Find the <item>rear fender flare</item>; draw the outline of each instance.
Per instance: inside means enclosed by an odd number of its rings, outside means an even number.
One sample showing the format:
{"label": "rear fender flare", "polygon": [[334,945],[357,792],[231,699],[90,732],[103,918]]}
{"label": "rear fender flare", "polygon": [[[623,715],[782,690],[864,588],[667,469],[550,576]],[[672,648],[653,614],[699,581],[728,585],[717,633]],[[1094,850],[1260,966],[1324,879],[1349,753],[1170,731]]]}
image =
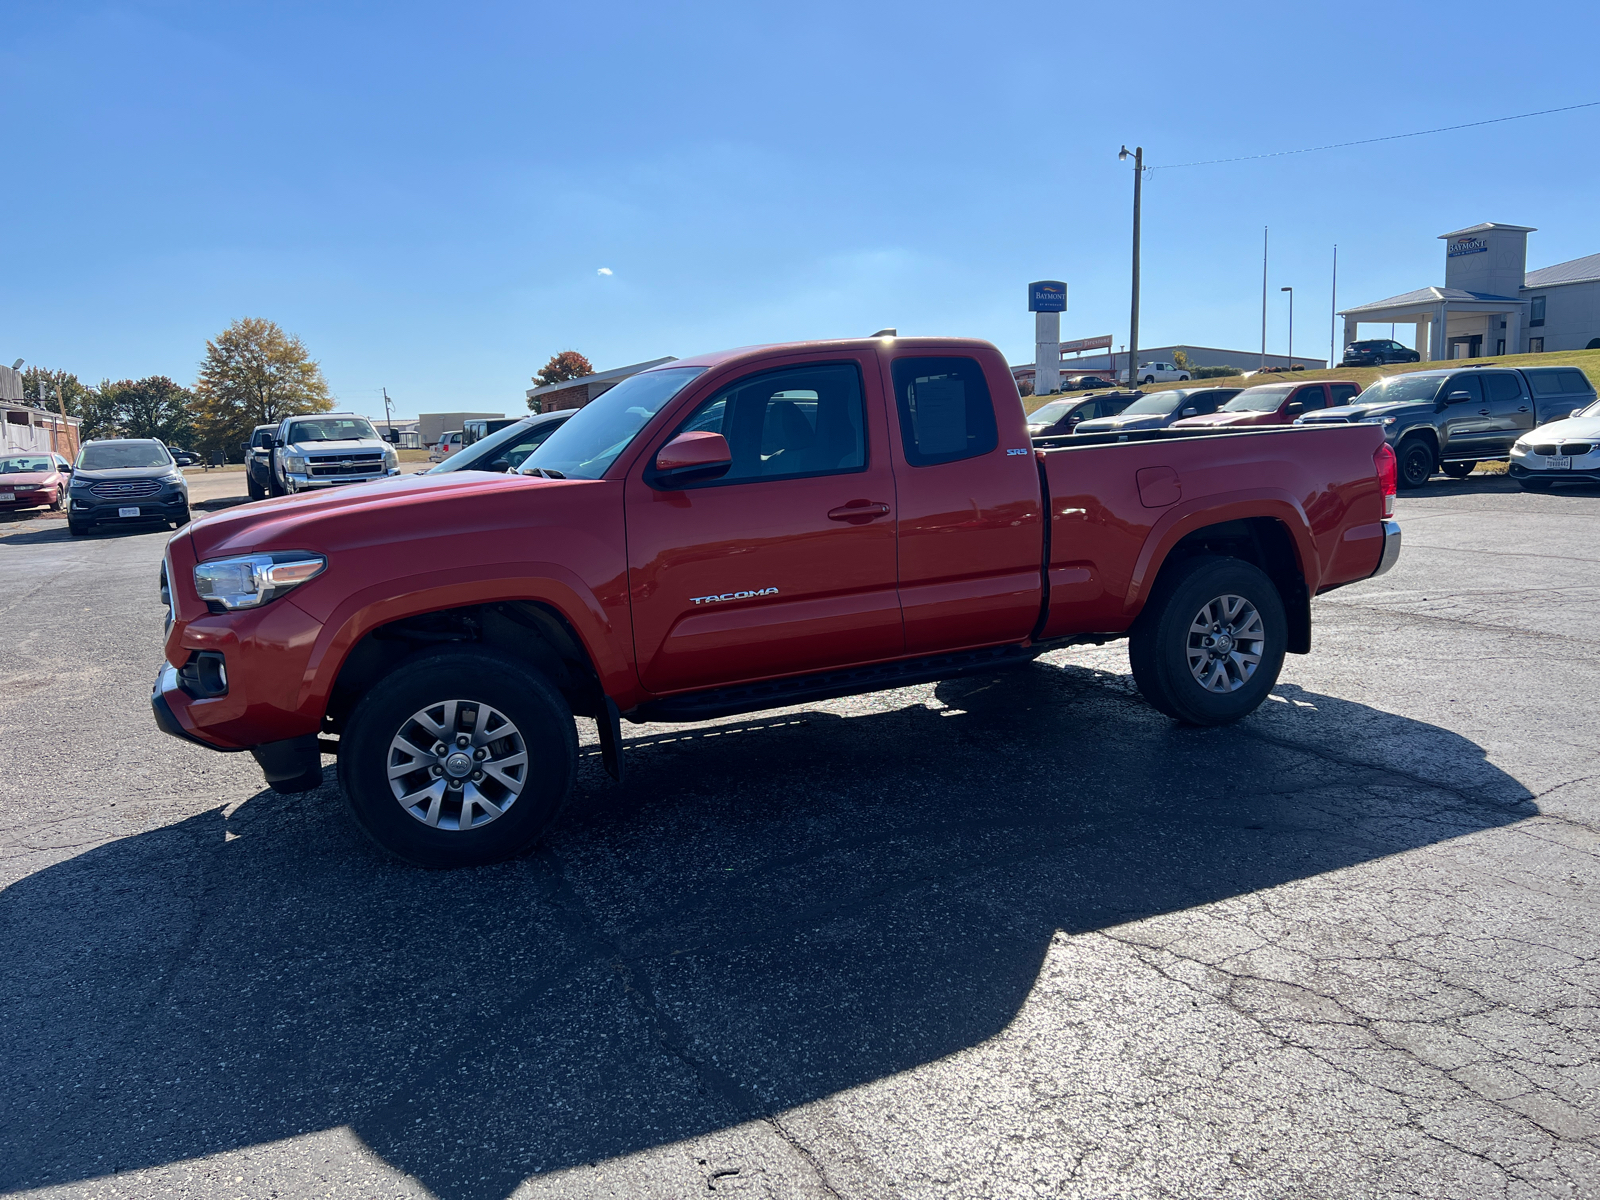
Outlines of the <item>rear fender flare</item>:
{"label": "rear fender flare", "polygon": [[1303,508],[1294,497],[1279,489],[1263,488],[1238,492],[1235,499],[1220,505],[1206,497],[1180,502],[1163,514],[1151,529],[1138,555],[1125,598],[1124,611],[1131,617],[1137,615],[1174,547],[1187,535],[1205,527],[1230,521],[1264,517],[1275,520],[1287,528],[1295,551],[1297,565],[1309,593],[1314,595],[1323,572],[1309,523]]}

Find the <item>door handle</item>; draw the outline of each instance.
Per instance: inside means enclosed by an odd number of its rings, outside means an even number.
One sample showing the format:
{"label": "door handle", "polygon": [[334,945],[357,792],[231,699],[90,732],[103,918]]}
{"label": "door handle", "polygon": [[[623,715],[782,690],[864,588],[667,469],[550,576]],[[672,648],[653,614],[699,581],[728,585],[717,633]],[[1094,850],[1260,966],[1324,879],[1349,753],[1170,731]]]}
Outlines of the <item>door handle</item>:
{"label": "door handle", "polygon": [[890,514],[890,506],[886,503],[863,500],[853,500],[842,506],[830,510],[827,515],[830,520],[863,523]]}
{"label": "door handle", "polygon": [[1529,411],[1528,407],[1525,405],[1519,407],[1518,411],[1525,413]]}
{"label": "door handle", "polygon": [[1478,410],[1480,415],[1490,415],[1491,410],[1487,408],[1483,408]]}

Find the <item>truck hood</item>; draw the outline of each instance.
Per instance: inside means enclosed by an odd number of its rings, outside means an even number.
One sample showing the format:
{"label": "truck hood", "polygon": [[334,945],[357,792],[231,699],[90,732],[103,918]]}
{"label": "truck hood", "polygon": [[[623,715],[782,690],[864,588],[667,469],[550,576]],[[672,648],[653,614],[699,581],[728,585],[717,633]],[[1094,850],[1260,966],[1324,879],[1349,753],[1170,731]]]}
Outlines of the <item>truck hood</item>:
{"label": "truck hood", "polygon": [[1396,415],[1431,414],[1435,407],[1432,403],[1395,402],[1376,404],[1354,404],[1325,409],[1307,415],[1301,419],[1303,423],[1310,424],[1321,422],[1356,422]]}
{"label": "truck hood", "polygon": [[1278,414],[1271,412],[1248,411],[1230,412],[1218,411],[1213,413],[1184,418],[1174,423],[1174,428],[1220,427],[1268,423]]}
{"label": "truck hood", "polygon": [[1161,428],[1167,420],[1166,416],[1159,414],[1144,414],[1127,417],[1120,416],[1089,419],[1081,422],[1074,429],[1074,433],[1100,433]]}
{"label": "truck hood", "polygon": [[396,540],[398,532],[413,528],[472,528],[474,506],[493,494],[588,484],[583,480],[552,480],[531,476],[461,472],[436,476],[420,474],[393,477],[240,505],[197,520],[187,528],[198,561],[264,550],[305,550],[327,554],[352,543],[365,544]]}
{"label": "truck hood", "polygon": [[353,453],[370,453],[376,451],[381,453],[389,448],[389,444],[377,439],[354,439],[335,441],[319,439],[304,442],[283,444],[281,448],[285,453],[297,455],[337,455]]}

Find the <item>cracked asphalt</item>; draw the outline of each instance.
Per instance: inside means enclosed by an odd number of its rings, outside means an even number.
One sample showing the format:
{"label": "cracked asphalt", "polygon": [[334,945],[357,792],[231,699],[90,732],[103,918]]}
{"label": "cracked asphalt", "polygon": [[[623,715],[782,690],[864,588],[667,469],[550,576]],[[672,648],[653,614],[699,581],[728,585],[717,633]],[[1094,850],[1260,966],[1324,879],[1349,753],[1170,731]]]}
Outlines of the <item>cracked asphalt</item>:
{"label": "cracked asphalt", "polygon": [[80,1197],[684,1197],[703,1194],[797,1197],[1592,1197],[1600,1195],[1600,688],[1598,491],[1532,496],[1478,476],[1400,500],[1406,550],[1392,574],[1318,599],[1313,654],[1290,657],[1274,699],[1236,728],[1180,729],[1139,702],[1121,645],[1058,652],[1018,672],[692,726],[626,726],[629,785],[618,789],[601,773],[589,724],[578,794],[550,840],[529,859],[477,872],[425,873],[385,859],[345,819],[335,784],[296,798],[267,791],[248,756],[213,754],[157,734],[146,701],[161,649],[156,574],[164,533],[70,538],[57,520],[11,520],[0,527],[0,965],[0,1192]]}

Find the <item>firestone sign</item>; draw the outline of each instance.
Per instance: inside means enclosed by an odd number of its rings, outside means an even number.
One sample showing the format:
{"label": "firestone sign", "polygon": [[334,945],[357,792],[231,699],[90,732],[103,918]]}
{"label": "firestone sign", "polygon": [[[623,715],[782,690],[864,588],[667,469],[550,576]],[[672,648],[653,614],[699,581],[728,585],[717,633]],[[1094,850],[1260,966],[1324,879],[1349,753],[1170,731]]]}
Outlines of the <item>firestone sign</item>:
{"label": "firestone sign", "polygon": [[1067,285],[1060,281],[1037,281],[1029,284],[1029,312],[1064,312],[1067,307]]}
{"label": "firestone sign", "polygon": [[1488,251],[1488,246],[1481,237],[1464,237],[1451,242],[1447,249],[1447,257],[1455,257]]}

